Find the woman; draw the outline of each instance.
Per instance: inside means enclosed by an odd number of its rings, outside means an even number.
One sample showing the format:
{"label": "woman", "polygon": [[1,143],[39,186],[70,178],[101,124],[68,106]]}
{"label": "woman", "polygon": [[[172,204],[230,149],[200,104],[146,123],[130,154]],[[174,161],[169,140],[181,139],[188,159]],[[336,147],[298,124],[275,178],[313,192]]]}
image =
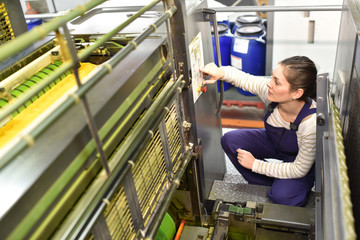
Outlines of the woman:
{"label": "woman", "polygon": [[[281,61],[273,71],[271,79],[253,76],[229,66],[219,68],[213,63],[207,64],[201,71],[206,75],[211,75],[210,79],[204,82],[207,84],[213,83],[220,79],[231,83],[237,87],[258,95],[269,106],[268,111],[264,118],[265,129],[240,129],[226,133],[221,140],[222,147],[236,168],[250,184],[266,185],[271,186],[268,196],[275,203],[296,206],[301,206],[305,204],[315,180],[314,166],[316,147],[316,114],[316,103],[312,100],[316,94],[316,82],[317,70],[315,65],[309,58],[301,56],[294,56]],[[277,159],[282,161],[267,161],[266,159]]]}

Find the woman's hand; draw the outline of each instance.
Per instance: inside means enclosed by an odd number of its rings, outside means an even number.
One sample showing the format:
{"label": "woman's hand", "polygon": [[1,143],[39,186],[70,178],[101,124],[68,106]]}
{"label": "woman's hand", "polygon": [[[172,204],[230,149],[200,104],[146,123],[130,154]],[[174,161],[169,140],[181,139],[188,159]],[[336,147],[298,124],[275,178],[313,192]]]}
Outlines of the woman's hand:
{"label": "woman's hand", "polygon": [[238,154],[237,158],[239,163],[244,167],[248,169],[252,169],[253,164],[255,160],[255,159],[251,153],[245,150],[239,149],[236,150]]}
{"label": "woman's hand", "polygon": [[223,70],[215,65],[213,62],[206,65],[202,68],[199,70],[205,75],[209,75],[210,77],[210,79],[208,80],[204,80],[204,84],[212,84],[216,82],[218,80],[223,78],[225,74]]}

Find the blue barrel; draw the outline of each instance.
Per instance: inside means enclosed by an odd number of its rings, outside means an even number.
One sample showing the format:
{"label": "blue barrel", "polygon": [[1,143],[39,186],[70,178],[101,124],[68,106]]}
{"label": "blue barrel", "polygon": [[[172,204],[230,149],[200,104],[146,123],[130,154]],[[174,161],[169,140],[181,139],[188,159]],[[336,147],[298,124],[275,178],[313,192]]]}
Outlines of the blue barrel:
{"label": "blue barrel", "polygon": [[[266,43],[265,38],[266,33],[262,27],[258,25],[248,25],[237,28],[236,33],[233,39],[231,50],[231,65],[243,71],[253,75],[261,76],[265,76],[266,47]],[[239,92],[244,95],[253,96],[251,93],[238,88]]]}
{"label": "blue barrel", "polygon": [[27,26],[29,31],[34,27],[42,24],[42,19],[32,19],[30,20],[26,20]]}
{"label": "blue barrel", "polygon": [[264,25],[261,17],[257,15],[242,15],[237,17],[234,25],[231,32],[234,34],[235,33],[237,28],[241,26],[252,25],[259,25],[264,28],[265,31],[265,27]]}
{"label": "blue barrel", "polygon": [[[231,65],[230,58],[231,48],[233,39],[233,35],[229,32],[229,27],[226,23],[218,22],[217,25],[219,37],[219,43],[220,47],[221,59],[222,66],[227,66]],[[218,65],[217,58],[215,43],[214,32],[213,25],[211,25],[212,35],[213,50],[215,62],[216,65]],[[228,90],[231,86],[231,84],[230,83],[224,82],[224,91]],[[218,80],[218,91],[220,91],[220,83]]]}
{"label": "blue barrel", "polygon": [[[229,20],[227,19],[228,20],[217,21],[218,24],[226,24],[227,25],[229,29],[231,29]],[[212,30],[213,32],[213,27]]]}

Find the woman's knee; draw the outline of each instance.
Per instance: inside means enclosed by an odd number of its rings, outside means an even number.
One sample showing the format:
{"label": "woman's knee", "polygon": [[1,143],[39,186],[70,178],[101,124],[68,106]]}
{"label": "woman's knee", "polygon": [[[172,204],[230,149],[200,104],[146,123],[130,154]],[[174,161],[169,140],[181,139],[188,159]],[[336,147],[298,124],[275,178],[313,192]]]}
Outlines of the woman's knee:
{"label": "woman's knee", "polygon": [[227,148],[228,146],[228,133],[225,133],[221,138],[221,144],[223,148]]}
{"label": "woman's knee", "polygon": [[280,188],[276,188],[272,187],[269,192],[268,195],[271,201],[277,204],[280,204],[292,206],[303,206],[307,201],[308,195],[308,191],[304,190],[298,191],[297,192],[292,189]]}
{"label": "woman's knee", "polygon": [[233,130],[235,131],[231,131],[224,134],[221,139],[221,144],[224,150],[235,151],[236,151],[237,148],[241,147],[244,138],[243,133],[244,132],[237,130]]}

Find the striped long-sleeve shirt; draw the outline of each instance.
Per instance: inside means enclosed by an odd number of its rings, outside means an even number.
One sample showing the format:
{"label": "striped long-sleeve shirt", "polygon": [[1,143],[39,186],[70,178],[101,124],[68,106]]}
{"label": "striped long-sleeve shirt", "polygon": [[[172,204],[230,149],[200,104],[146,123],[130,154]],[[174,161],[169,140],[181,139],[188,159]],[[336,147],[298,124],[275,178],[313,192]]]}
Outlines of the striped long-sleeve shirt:
{"label": "striped long-sleeve shirt", "polygon": [[[316,150],[316,114],[313,114],[302,120],[297,132],[296,131],[299,151],[294,162],[271,162],[255,159],[252,170],[254,172],[272,177],[284,179],[290,179],[304,177],[310,170],[315,160]],[[259,96],[266,105],[269,104],[268,97],[268,88],[266,85],[271,79],[251,75],[232,67],[222,67],[225,73],[223,80],[243,89]],[[285,121],[281,116],[276,107],[267,120],[267,123],[275,127],[282,127],[290,130],[290,123]],[[313,101],[312,107],[316,107],[316,103]]]}

